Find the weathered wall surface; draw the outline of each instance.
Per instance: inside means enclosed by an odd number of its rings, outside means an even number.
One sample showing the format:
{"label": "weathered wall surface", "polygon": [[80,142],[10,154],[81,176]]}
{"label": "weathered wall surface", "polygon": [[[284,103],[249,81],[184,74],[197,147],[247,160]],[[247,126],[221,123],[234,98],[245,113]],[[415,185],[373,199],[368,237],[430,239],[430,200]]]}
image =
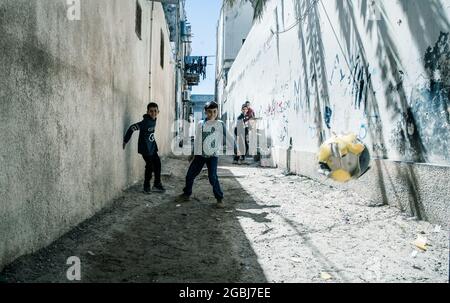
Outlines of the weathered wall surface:
{"label": "weathered wall surface", "polygon": [[219,46],[223,48],[223,60],[234,60],[239,52],[243,44],[243,41],[247,36],[253,24],[253,9],[250,2],[241,1],[243,2],[238,2],[231,8],[225,5],[223,15],[224,20],[218,20],[223,22],[223,34],[226,38],[221,42],[224,44]]}
{"label": "weathered wall surface", "polygon": [[[401,207],[410,210],[422,218],[448,225],[450,188],[444,184],[449,180],[450,152],[450,79],[449,75],[450,57],[450,8],[447,1],[440,0],[424,1],[405,0],[357,1],[335,0],[326,1],[304,0],[273,0],[268,3],[263,19],[253,27],[229,74],[229,82],[226,92],[228,96],[223,108],[231,118],[239,113],[243,100],[251,100],[258,116],[264,118],[259,127],[266,130],[273,142],[275,161],[282,166],[286,161],[286,151],[292,138],[294,170],[318,178],[314,155],[321,143],[335,132],[354,132],[368,145],[375,160],[369,173],[366,177],[375,182],[354,182],[350,185],[387,203],[397,204],[391,192],[401,192],[405,202],[414,201]],[[436,176],[446,181],[430,183]]]}
{"label": "weathered wall surface", "polygon": [[[1,0],[0,5],[0,217],[0,267],[19,256],[33,251],[48,244],[77,224],[93,215],[128,186],[143,177],[143,161],[137,154],[137,135],[124,152],[121,145],[124,133],[130,124],[141,120],[149,100],[149,36],[150,4],[146,1],[140,1],[143,10],[142,41],[135,34],[136,1],[109,0],[81,1],[81,20],[69,21],[67,17],[68,6],[65,0],[35,1],[20,0]],[[172,86],[170,77],[165,81],[157,83],[153,89],[162,108],[164,119],[170,119],[168,104]],[[157,24],[163,24],[161,4],[155,4]],[[154,46],[154,52],[159,52],[159,40]],[[167,74],[171,68],[168,62]]]}
{"label": "weathered wall surface", "polygon": [[222,7],[217,26],[217,50],[216,54],[217,59],[216,66],[216,98],[220,103],[225,97],[223,94],[224,86],[226,86],[228,72],[234,60],[237,56],[253,24],[253,8],[251,3],[247,1],[237,1],[232,7],[224,3]]}
{"label": "weathered wall surface", "polygon": [[[167,155],[171,153],[172,136],[171,136],[173,125],[175,118],[176,98],[175,87],[175,63],[171,48],[169,28],[168,28],[162,7],[159,3],[155,2],[154,4],[152,34],[152,45],[153,43],[152,53],[151,94],[150,99],[154,102],[158,103],[160,110],[158,118],[157,130],[155,135],[161,155]],[[163,56],[160,55],[163,51]],[[161,48],[161,42],[163,45]]]}

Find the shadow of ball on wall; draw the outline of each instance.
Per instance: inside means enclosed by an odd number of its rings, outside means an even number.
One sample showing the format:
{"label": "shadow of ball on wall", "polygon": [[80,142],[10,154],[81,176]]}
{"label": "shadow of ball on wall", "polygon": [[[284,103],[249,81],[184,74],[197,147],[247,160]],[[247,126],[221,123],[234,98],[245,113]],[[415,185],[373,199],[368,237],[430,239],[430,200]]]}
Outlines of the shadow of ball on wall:
{"label": "shadow of ball on wall", "polygon": [[320,168],[319,173],[335,181],[343,183],[360,178],[363,175],[370,169],[370,161],[371,159],[369,150],[365,144],[357,138],[356,134],[351,133],[349,134],[335,135],[320,146],[317,156]]}

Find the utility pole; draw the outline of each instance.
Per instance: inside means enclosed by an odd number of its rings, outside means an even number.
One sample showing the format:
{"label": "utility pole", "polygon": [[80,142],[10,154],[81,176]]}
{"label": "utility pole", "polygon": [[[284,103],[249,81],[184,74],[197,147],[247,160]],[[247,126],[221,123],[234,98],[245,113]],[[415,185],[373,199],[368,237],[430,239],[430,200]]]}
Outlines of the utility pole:
{"label": "utility pole", "polygon": [[[182,102],[181,97],[180,78],[181,74],[181,70],[182,64],[181,66],[180,51],[180,34],[181,6],[179,1],[177,1],[176,6],[176,38],[177,40],[175,44],[176,50],[176,54],[175,58],[176,64],[176,82],[175,93],[176,91],[175,100],[175,111],[176,109],[175,115],[177,120],[179,120],[179,103],[178,101]],[[176,130],[176,135],[180,134],[179,133],[179,125],[178,123]]]}

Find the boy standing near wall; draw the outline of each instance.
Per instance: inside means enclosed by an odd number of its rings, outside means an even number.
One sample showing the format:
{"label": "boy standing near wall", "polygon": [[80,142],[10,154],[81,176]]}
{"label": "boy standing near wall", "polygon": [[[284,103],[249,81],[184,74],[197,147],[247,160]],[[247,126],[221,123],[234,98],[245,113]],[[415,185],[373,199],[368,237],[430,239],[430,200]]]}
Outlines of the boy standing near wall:
{"label": "boy standing near wall", "polygon": [[235,138],[235,154],[233,164],[242,164],[244,163],[249,150],[249,144],[248,140],[249,132],[249,127],[248,123],[250,119],[248,115],[248,108],[246,104],[244,104],[241,109],[242,113],[237,119],[236,126],[234,130]]}
{"label": "boy standing near wall", "polygon": [[256,116],[254,110],[252,109],[250,101],[246,101],[245,106],[246,106],[248,110],[247,109],[247,114],[246,114],[249,120],[254,119],[255,119]]}
{"label": "boy standing near wall", "polygon": [[142,155],[146,163],[145,171],[144,192],[148,194],[151,193],[151,188],[150,184],[153,172],[155,175],[155,179],[153,191],[158,192],[166,192],[161,182],[161,162],[158,153],[158,149],[155,137],[155,133],[157,118],[159,111],[158,105],[155,103],[150,103],[147,107],[147,112],[143,117],[144,119],[140,122],[132,125],[128,130],[123,141],[123,150],[131,138],[134,131],[140,131],[138,145],[138,153]]}
{"label": "boy standing near wall", "polygon": [[201,172],[205,164],[207,165],[209,181],[213,188],[213,192],[216,199],[218,208],[224,208],[225,206],[223,202],[224,195],[221,189],[217,173],[218,161],[218,155],[223,148],[226,137],[226,130],[225,125],[222,121],[217,119],[218,115],[218,104],[215,102],[210,102],[205,105],[206,119],[197,124],[194,151],[195,149],[195,156],[190,166],[186,176],[186,183],[182,195],[178,198],[183,201],[188,201],[192,193],[193,186],[195,179]]}

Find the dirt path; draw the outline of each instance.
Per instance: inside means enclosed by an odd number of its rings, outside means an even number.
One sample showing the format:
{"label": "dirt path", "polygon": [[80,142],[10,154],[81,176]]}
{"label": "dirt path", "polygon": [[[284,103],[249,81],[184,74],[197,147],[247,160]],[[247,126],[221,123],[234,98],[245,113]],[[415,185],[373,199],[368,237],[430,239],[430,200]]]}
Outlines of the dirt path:
{"label": "dirt path", "polygon": [[[337,282],[448,282],[449,252],[447,233],[426,222],[417,222],[406,217],[396,209],[388,207],[375,207],[355,194],[338,190],[299,176],[283,176],[280,170],[224,164],[219,171],[228,206],[225,210],[215,210],[212,192],[205,173],[195,183],[193,202],[180,205],[173,200],[181,191],[188,162],[168,159],[164,164],[165,175],[163,179],[168,189],[166,194],[144,195],[139,185],[126,191],[112,206],[81,225],[48,247],[32,255],[20,258],[0,273],[0,280],[11,282],[66,282],[67,257],[78,256],[82,264],[82,282]],[[430,245],[427,251],[421,251],[410,243],[419,235],[426,237]]]}

